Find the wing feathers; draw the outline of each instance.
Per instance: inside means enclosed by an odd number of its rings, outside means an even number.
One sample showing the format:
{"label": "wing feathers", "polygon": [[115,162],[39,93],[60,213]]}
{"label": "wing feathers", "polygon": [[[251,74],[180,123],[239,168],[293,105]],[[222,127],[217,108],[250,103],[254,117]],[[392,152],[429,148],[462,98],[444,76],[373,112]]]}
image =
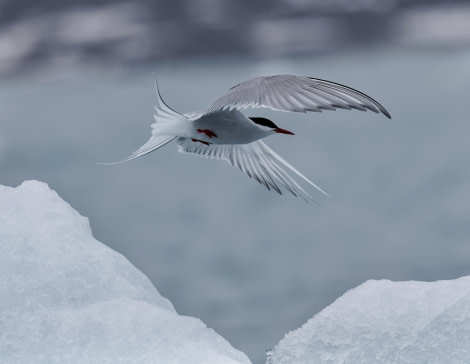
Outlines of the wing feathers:
{"label": "wing feathers", "polygon": [[302,198],[307,201],[314,201],[309,194],[294,178],[295,175],[328,197],[328,194],[308,179],[260,140],[247,144],[223,145],[212,144],[208,146],[200,143],[194,142],[187,138],[180,137],[176,140],[180,153],[193,154],[202,157],[224,160],[239,170],[265,187],[269,190],[273,190],[282,195],[280,184],[288,191],[294,195]]}
{"label": "wing feathers", "polygon": [[389,118],[391,118],[386,109],[375,100],[363,93],[347,86],[324,80],[293,75],[277,75],[271,76],[258,77],[241,83],[233,87],[226,93],[213,102],[205,112],[200,114],[200,116],[225,109],[244,109],[249,107],[270,108],[274,110],[300,112],[329,110],[342,109],[355,109],[363,111],[370,110],[377,113],[382,113]]}

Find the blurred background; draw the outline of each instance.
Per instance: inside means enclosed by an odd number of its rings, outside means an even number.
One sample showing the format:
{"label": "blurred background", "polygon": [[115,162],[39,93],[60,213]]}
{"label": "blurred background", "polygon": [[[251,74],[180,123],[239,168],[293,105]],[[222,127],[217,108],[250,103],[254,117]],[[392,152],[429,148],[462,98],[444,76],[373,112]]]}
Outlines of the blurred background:
{"label": "blurred background", "polygon": [[[467,107],[470,93],[470,7],[469,1],[331,0],[262,0],[241,2],[233,0],[126,1],[46,1],[0,0],[0,184],[15,186],[30,178],[44,181],[83,215],[89,217],[94,237],[123,254],[150,278],[161,294],[170,299],[179,313],[198,317],[257,363],[265,362],[265,350],[275,345],[287,331],[295,329],[343,293],[367,279],[418,280],[450,279],[470,274],[470,130]],[[329,201],[318,196],[318,207],[286,194],[282,196],[267,191],[225,163],[180,155],[173,144],[145,157],[122,165],[104,166],[95,163],[121,160],[149,139],[154,103],[154,73],[158,76],[161,93],[169,105],[180,113],[202,109],[227,89],[245,79],[265,74],[293,73],[326,79],[353,87],[377,99],[392,114],[392,121],[371,112],[341,111],[301,115],[250,110],[248,116],[267,116],[280,126],[296,132],[296,137],[272,136],[266,143],[335,198]]]}

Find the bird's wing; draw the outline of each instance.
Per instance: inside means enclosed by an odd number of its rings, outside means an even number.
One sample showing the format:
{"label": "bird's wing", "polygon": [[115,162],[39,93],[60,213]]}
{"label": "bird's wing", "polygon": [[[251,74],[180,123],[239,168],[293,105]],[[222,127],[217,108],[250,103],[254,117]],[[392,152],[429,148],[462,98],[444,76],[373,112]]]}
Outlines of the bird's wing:
{"label": "bird's wing", "polygon": [[282,193],[278,185],[282,185],[291,193],[295,196],[299,196],[308,201],[313,201],[312,197],[305,191],[293,177],[296,175],[319,191],[327,196],[330,196],[297,170],[260,140],[247,144],[213,144],[207,145],[193,141],[187,138],[179,137],[176,141],[178,145],[179,152],[183,153],[192,154],[202,157],[224,160],[264,186],[269,190],[273,189],[280,194]]}
{"label": "bird's wing", "polygon": [[211,104],[205,112],[200,114],[200,116],[220,110],[228,109],[265,108],[281,111],[303,112],[312,111],[320,112],[324,110],[347,109],[355,109],[363,111],[370,110],[377,113],[382,113],[389,118],[392,118],[385,108],[375,100],[363,93],[347,86],[315,78],[284,74],[279,75],[258,77],[243,82],[233,87]]}

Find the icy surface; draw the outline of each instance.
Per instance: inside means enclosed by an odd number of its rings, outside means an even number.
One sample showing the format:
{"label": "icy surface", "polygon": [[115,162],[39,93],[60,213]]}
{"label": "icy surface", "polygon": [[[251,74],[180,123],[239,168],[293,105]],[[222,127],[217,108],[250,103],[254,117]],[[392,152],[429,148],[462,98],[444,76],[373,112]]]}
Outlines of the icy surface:
{"label": "icy surface", "polygon": [[148,279],[120,254],[103,245],[92,237],[88,220],[80,215],[45,184],[38,182],[26,182],[16,188],[0,186],[0,362],[5,363],[116,363],[121,362],[144,363],[250,363],[246,356],[232,347],[220,336],[206,326],[198,319],[178,315],[170,302],[159,294]]}
{"label": "icy surface", "polygon": [[303,363],[470,363],[470,276],[450,281],[424,282],[410,281],[406,282],[376,281],[368,281],[356,288],[349,291],[315,316],[300,328],[287,334],[274,349],[272,355],[267,362],[272,364]]}

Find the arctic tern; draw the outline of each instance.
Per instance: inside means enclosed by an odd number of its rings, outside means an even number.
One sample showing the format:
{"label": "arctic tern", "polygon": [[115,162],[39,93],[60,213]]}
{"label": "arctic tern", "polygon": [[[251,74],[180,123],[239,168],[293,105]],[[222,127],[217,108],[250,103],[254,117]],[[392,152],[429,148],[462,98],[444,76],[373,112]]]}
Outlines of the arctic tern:
{"label": "arctic tern", "polygon": [[160,148],[175,139],[179,152],[208,158],[224,160],[264,186],[282,194],[279,184],[295,196],[299,196],[306,200],[313,200],[294,177],[299,178],[327,196],[329,195],[267,146],[261,139],[274,134],[282,134],[293,135],[294,133],[279,127],[271,120],[261,117],[247,117],[240,110],[251,108],[268,108],[274,110],[288,112],[321,112],[322,110],[351,109],[381,113],[390,118],[392,117],[383,106],[367,95],[352,88],[336,83],[320,79],[287,74],[258,77],[239,83],[212,103],[205,111],[180,114],[172,109],[163,101],[156,82],[157,103],[155,107],[155,121],[152,125],[152,136],[144,145],[119,163],[128,161],[142,156]]}

